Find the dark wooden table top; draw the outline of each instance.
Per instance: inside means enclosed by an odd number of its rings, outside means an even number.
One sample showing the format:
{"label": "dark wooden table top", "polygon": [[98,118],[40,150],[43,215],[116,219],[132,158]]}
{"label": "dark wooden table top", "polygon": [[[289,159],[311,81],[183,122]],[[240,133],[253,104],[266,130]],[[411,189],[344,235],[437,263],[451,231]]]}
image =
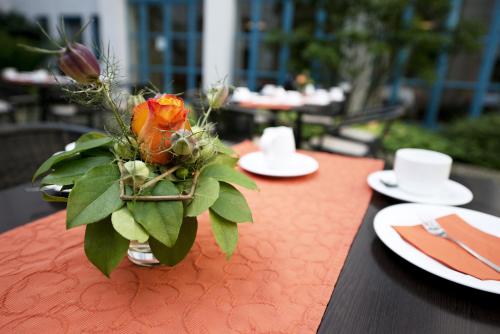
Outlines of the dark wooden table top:
{"label": "dark wooden table top", "polygon": [[[377,212],[385,207],[399,202],[378,194],[374,194],[363,223],[353,243],[318,331],[320,333],[496,333],[500,333],[500,296],[465,287],[443,279],[414,266],[391,251],[376,237],[372,225],[373,219]],[[44,202],[38,193],[31,190],[31,184],[25,184],[16,187],[0,191],[0,231],[2,232],[57,211],[64,207],[60,204],[52,204]],[[500,189],[486,178],[469,177],[465,178],[453,177],[471,189],[475,196],[474,201],[465,207],[500,216]]]}

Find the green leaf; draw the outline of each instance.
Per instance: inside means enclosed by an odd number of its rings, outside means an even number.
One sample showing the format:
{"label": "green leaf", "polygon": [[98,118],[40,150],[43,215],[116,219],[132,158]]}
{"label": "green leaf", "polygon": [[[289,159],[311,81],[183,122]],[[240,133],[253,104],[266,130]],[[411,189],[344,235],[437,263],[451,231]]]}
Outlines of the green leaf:
{"label": "green leaf", "polygon": [[52,156],[45,161],[37,170],[33,176],[32,181],[36,180],[40,176],[50,171],[53,166],[58,163],[64,160],[74,157],[79,153],[88,150],[108,144],[112,141],[112,137],[103,137],[103,138],[87,140],[80,144],[77,144],[73,150],[58,153]]}
{"label": "green leaf", "polygon": [[105,218],[107,219],[86,226],[84,245],[85,254],[90,261],[105,275],[109,277],[111,272],[121,261],[128,249],[129,244],[129,240],[124,238],[114,230],[109,217]]}
{"label": "green leaf", "polygon": [[55,171],[46,176],[42,179],[41,184],[45,185],[46,184],[69,185],[74,183],[78,178],[82,176],[89,170],[96,166],[109,164],[113,159],[109,156],[97,156],[95,157],[89,157],[75,160],[63,161],[59,163],[54,166]]}
{"label": "green leaf", "polygon": [[245,187],[249,189],[256,189],[258,188],[255,182],[250,178],[246,175],[234,169],[227,165],[219,164],[212,164],[204,168],[202,172],[201,176],[210,177],[214,178],[214,179],[228,183],[233,183]]}
{"label": "green leaf", "polygon": [[219,139],[215,139],[214,142],[215,147],[218,152],[228,155],[235,155],[236,153],[233,149],[223,144]]}
{"label": "green leaf", "polygon": [[[137,201],[128,203],[128,207],[137,222],[142,225],[148,234],[164,244],[168,247],[172,247],[175,243],[178,237],[182,222],[183,216],[183,205],[181,201],[169,201],[151,202]],[[174,184],[169,181],[162,180],[156,184],[152,191],[150,190],[144,192],[144,195],[177,195],[178,191]]]}
{"label": "green leaf", "polygon": [[236,247],[238,239],[238,234],[237,223],[232,222],[225,219],[215,213],[211,210],[209,210],[209,214],[212,230],[217,243],[223,252],[226,254],[227,258],[230,258],[234,251]]}
{"label": "green leaf", "polygon": [[251,211],[244,197],[236,188],[231,185],[224,182],[220,182],[219,196],[217,200],[211,207],[212,210],[220,216],[230,221],[239,223],[244,222],[252,222],[252,216]]}
{"label": "green leaf", "polygon": [[114,228],[118,233],[124,237],[129,240],[136,240],[142,243],[148,240],[149,236],[142,227],[134,220],[133,216],[127,208],[124,207],[112,213],[111,218],[112,224]]}
{"label": "green leaf", "polygon": [[167,247],[161,242],[151,237],[148,242],[155,257],[163,264],[173,266],[183,260],[189,252],[194,243],[196,236],[198,224],[196,218],[192,217],[186,217],[183,222],[176,243],[171,247]]}
{"label": "green leaf", "polygon": [[120,173],[117,165],[114,164],[110,165],[98,166],[93,168],[77,181],[69,196],[67,210],[67,228],[70,228],[82,225],[94,223],[106,217],[123,206],[123,202],[120,198],[120,192],[119,183]]}
{"label": "green leaf", "polygon": [[65,203],[68,201],[68,197],[56,196],[48,194],[47,193],[42,191],[42,199],[48,202],[56,202]]}
{"label": "green leaf", "polygon": [[235,157],[224,154],[216,154],[202,169],[202,170],[213,164],[222,164],[227,165],[233,168],[235,167],[239,159],[238,157]]}
{"label": "green leaf", "polygon": [[75,144],[77,145],[81,144],[90,140],[99,139],[107,137],[107,135],[103,133],[94,131],[91,131],[79,137],[78,140],[76,140]]}
{"label": "green leaf", "polygon": [[200,177],[195,191],[193,200],[188,204],[186,211],[186,216],[195,217],[199,215],[205,211],[211,206],[212,206],[217,199],[219,194],[219,183],[215,179],[208,177]]}

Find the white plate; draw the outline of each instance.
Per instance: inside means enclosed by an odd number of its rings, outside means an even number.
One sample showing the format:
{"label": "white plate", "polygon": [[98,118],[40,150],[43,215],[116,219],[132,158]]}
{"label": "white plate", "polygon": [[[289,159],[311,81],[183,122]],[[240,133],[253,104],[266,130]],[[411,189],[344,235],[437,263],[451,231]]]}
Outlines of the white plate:
{"label": "white plate", "polygon": [[419,216],[430,216],[436,218],[454,213],[460,216],[471,225],[484,232],[500,237],[500,218],[479,212],[467,209],[455,207],[405,203],[391,206],[380,211],[376,216],[374,220],[374,228],[377,235],[382,241],[386,245],[393,251],[400,256],[411,263],[429,272],[438,276],[462,285],[489,292],[500,294],[500,281],[488,280],[481,280],[454,270],[444,265],[423,253],[402,239],[398,233],[390,226],[397,225],[415,225],[420,224]]}
{"label": "white plate", "polygon": [[370,187],[376,191],[383,194],[396,199],[408,202],[429,204],[446,205],[452,205],[452,206],[468,204],[473,198],[473,194],[469,189],[457,182],[450,180],[448,180],[443,188],[437,193],[429,195],[420,195],[407,192],[398,187],[388,187],[381,182],[381,179],[388,180],[395,180],[395,174],[393,170],[385,170],[372,173],[368,176],[367,181]]}
{"label": "white plate", "polygon": [[260,175],[276,177],[294,177],[306,175],[313,173],[319,168],[318,162],[314,159],[308,156],[299,153],[295,153],[291,160],[290,164],[285,168],[280,169],[270,168],[266,162],[262,152],[255,152],[244,155],[239,161],[239,166],[245,170]]}

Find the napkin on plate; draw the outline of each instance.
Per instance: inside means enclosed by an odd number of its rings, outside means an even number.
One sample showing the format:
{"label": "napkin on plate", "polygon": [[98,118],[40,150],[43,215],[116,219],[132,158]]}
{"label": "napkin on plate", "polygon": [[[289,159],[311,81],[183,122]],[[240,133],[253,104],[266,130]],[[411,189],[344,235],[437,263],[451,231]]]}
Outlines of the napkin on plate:
{"label": "napkin on plate", "polygon": [[[425,230],[422,225],[415,225],[413,226],[393,226],[403,239],[424,253],[447,266],[455,270],[475,277],[482,280],[500,280],[500,274],[471,255],[463,249],[454,243],[444,238],[432,235]],[[461,241],[480,254],[495,263],[500,265],[500,238],[494,236],[483,232],[471,226],[456,214],[452,214],[437,219],[438,223],[445,229],[449,236]]]}

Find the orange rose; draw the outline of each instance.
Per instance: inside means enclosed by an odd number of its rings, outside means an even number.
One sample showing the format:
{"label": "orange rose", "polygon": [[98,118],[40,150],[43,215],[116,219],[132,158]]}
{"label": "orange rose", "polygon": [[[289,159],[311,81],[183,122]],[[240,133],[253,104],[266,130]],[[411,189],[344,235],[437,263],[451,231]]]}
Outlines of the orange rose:
{"label": "orange rose", "polygon": [[170,148],[170,141],[172,134],[176,131],[183,129],[190,129],[189,121],[187,119],[188,110],[184,108],[184,101],[180,98],[174,95],[166,94],[146,101],[134,107],[133,112],[132,125],[132,130],[139,140],[141,153],[142,158],[147,162],[157,164],[166,165],[171,159],[171,154],[166,151]]}

